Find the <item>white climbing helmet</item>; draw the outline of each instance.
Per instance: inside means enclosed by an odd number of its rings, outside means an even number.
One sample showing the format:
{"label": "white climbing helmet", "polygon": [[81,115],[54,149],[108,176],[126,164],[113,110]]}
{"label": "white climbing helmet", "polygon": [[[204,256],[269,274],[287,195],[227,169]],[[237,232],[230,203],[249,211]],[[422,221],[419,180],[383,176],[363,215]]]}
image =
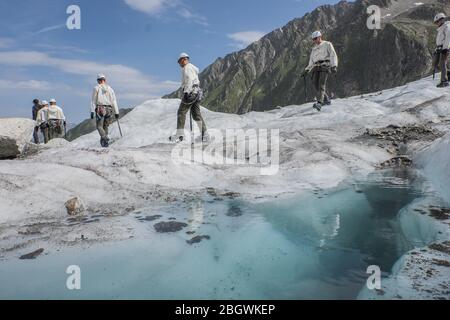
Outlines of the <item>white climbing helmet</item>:
{"label": "white climbing helmet", "polygon": [[49,101],[52,105],[52,103],[56,104],[56,100],[54,99],[52,99]]}
{"label": "white climbing helmet", "polygon": [[103,74],[98,74],[97,76],[97,80],[106,80],[106,76]]}
{"label": "white climbing helmet", "polygon": [[181,53],[179,57],[178,62],[182,59],[186,58],[189,59],[190,59],[189,55],[186,53]]}
{"label": "white climbing helmet", "polygon": [[443,13],[440,13],[436,15],[434,19],[434,23],[437,23],[439,20],[447,18],[445,17],[447,16]]}
{"label": "white climbing helmet", "polygon": [[45,106],[50,104],[45,100],[44,99],[41,103],[42,106]]}
{"label": "white climbing helmet", "polygon": [[314,39],[319,38],[317,37],[322,37],[322,35],[321,31],[316,31],[312,33],[311,38]]}

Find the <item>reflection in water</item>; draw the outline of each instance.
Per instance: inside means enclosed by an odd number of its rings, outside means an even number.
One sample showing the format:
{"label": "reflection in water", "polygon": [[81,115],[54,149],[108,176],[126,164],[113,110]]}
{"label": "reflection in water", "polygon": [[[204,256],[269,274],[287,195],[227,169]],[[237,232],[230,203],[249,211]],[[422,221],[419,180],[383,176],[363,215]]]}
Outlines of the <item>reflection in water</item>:
{"label": "reflection in water", "polygon": [[[387,274],[400,256],[413,247],[410,239],[420,239],[421,235],[417,228],[410,228],[406,238],[403,228],[415,216],[402,213],[402,220],[397,213],[421,196],[419,181],[403,174],[374,177],[375,183],[365,182],[356,187],[325,194],[307,194],[292,199],[260,204],[252,204],[236,200],[212,201],[212,198],[195,200],[175,206],[171,204],[141,210],[150,216],[161,215],[161,222],[175,216],[189,225],[189,233],[157,234],[153,226],[156,221],[137,222],[135,239],[124,242],[94,246],[87,249],[67,248],[62,253],[43,256],[36,260],[25,262],[14,260],[0,264],[0,298],[53,298],[188,299],[355,299],[367,280],[366,270],[369,265],[378,265]],[[67,263],[80,265],[83,276],[84,291],[74,293],[64,290]],[[190,245],[186,242],[195,236],[203,237],[201,242]],[[409,225],[417,225],[413,219]]]}
{"label": "reflection in water", "polygon": [[204,204],[202,200],[200,199],[197,199],[190,201],[188,206],[189,220],[189,228],[192,232],[197,230],[201,227],[204,222],[205,215],[204,210]]}

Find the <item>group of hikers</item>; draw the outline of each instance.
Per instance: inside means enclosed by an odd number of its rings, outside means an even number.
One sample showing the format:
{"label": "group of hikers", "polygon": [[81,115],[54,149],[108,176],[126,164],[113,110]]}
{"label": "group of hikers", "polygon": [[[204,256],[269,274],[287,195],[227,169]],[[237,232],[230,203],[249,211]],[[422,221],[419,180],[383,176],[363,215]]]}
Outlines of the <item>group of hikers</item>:
{"label": "group of hikers", "polygon": [[40,143],[39,130],[42,134],[44,139],[44,143],[47,144],[51,140],[57,138],[61,138],[63,134],[66,130],[66,119],[63,111],[56,103],[56,99],[51,99],[49,103],[45,100],[41,101],[38,99],[33,100],[32,114],[32,118],[36,123],[33,134],[34,143],[38,144]]}
{"label": "group of hikers", "polygon": [[[181,86],[182,98],[177,117],[177,133],[168,139],[173,142],[181,142],[185,139],[184,134],[186,115],[190,111],[191,128],[192,132],[192,120],[196,123],[201,133],[201,142],[207,142],[209,138],[206,125],[200,110],[200,103],[203,97],[203,92],[200,86],[199,69],[190,62],[190,55],[183,53],[179,56],[178,63],[181,68],[182,77]],[[324,40],[321,31],[312,32],[311,38],[314,43],[308,64],[301,76],[305,78],[310,75],[315,89],[315,102],[313,106],[316,110],[321,111],[323,106],[331,105],[331,98],[327,93],[327,83],[330,74],[337,73],[338,63],[338,57],[332,43]],[[100,137],[101,146],[105,148],[109,146],[110,141],[108,128],[115,119],[119,120],[119,108],[114,90],[107,84],[105,75],[100,74],[96,77],[98,83],[93,92],[91,106],[91,119],[95,119]],[[62,134],[62,125],[65,125],[65,117],[60,107],[56,106],[56,102],[53,98],[49,105],[45,100],[41,103],[36,100],[33,109],[33,117],[36,121],[35,142],[39,128],[43,133],[46,142]],[[445,14],[440,13],[435,16],[434,20],[438,33],[436,42],[437,46],[435,53],[435,70],[441,68],[441,78],[438,88],[448,87],[450,73],[447,67],[450,45],[450,25]]]}

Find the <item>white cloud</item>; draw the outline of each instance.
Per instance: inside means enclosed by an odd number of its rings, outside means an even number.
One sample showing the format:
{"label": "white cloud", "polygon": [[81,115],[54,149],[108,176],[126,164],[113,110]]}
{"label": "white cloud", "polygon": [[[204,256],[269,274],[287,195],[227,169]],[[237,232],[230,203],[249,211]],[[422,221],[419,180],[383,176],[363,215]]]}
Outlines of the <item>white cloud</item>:
{"label": "white cloud", "polygon": [[260,31],[244,31],[226,35],[231,39],[235,41],[234,42],[233,45],[239,48],[244,48],[251,44],[252,43],[259,40],[260,39],[265,35],[265,33]]}
{"label": "white cloud", "polygon": [[182,0],[124,0],[125,3],[133,9],[139,11],[143,12],[147,14],[154,15],[160,13],[166,9],[171,8],[169,9],[177,8],[177,14],[188,21],[196,23],[203,26],[208,26],[209,24],[207,18],[197,13],[195,13],[184,4]]}
{"label": "white cloud", "polygon": [[51,89],[52,87],[51,83],[44,81],[33,80],[21,81],[13,81],[2,79],[0,79],[0,90],[22,90],[20,89],[28,90],[47,91]]}
{"label": "white cloud", "polygon": [[1,49],[8,48],[14,45],[15,43],[15,41],[13,39],[9,38],[0,38],[0,47]]}
{"label": "white cloud", "polygon": [[46,27],[39,30],[33,33],[33,35],[38,35],[40,34],[49,32],[65,28],[66,26],[65,24],[61,24],[59,25],[55,25]]}
{"label": "white cloud", "polygon": [[153,14],[158,12],[162,10],[165,6],[171,3],[171,0],[124,0],[124,2],[132,8],[139,11],[149,14]]}
{"label": "white cloud", "polygon": [[209,24],[207,18],[203,16],[192,12],[188,9],[187,8],[183,8],[178,11],[178,14],[187,20],[199,24],[203,26],[208,26]]}
{"label": "white cloud", "polygon": [[74,46],[54,45],[42,43],[38,43],[34,45],[36,46],[35,47],[42,49],[47,53],[51,54],[52,53],[75,53],[84,54],[88,53],[88,50],[84,49]]}
{"label": "white cloud", "polygon": [[140,102],[143,100],[157,97],[174,90],[179,86],[178,83],[167,81],[158,81],[151,77],[144,74],[138,70],[133,68],[118,64],[103,64],[91,61],[81,60],[56,58],[44,53],[33,51],[11,51],[7,52],[0,52],[0,64],[12,66],[25,67],[30,67],[34,66],[54,68],[68,74],[77,75],[86,77],[86,82],[95,84],[95,78],[98,73],[103,73],[107,75],[109,81],[116,89],[118,93],[124,97],[134,97],[133,101]]}

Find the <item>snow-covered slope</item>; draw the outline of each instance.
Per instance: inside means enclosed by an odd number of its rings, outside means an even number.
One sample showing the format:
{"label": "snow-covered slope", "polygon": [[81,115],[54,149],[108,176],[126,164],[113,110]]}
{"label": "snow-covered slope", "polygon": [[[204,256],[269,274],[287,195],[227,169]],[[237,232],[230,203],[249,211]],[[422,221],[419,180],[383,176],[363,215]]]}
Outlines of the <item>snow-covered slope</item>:
{"label": "snow-covered slope", "polygon": [[[204,109],[203,113],[210,129],[253,128],[280,130],[280,168],[278,174],[271,176],[257,175],[247,167],[194,164],[180,164],[173,160],[172,153],[174,146],[167,143],[167,139],[173,132],[179,100],[151,100],[136,108],[121,121],[124,138],[120,139],[117,127],[111,127],[111,137],[117,140],[108,151],[99,148],[99,138],[97,132],[81,137],[65,147],[43,151],[39,154],[21,161],[0,161],[0,222],[40,215],[64,216],[64,202],[73,196],[81,196],[90,209],[108,205],[113,211],[120,211],[127,207],[139,205],[139,200],[148,198],[151,192],[165,192],[168,196],[177,195],[180,190],[202,193],[208,186],[223,191],[231,190],[251,199],[287,195],[307,189],[334,187],[349,179],[361,178],[373,171],[376,165],[393,157],[385,148],[358,138],[365,133],[367,128],[385,127],[389,125],[430,124],[445,132],[449,129],[450,96],[444,91],[436,88],[429,77],[402,87],[366,96],[335,100],[332,106],[326,108],[319,114],[312,109],[311,105],[291,106],[264,113],[250,113],[242,116],[210,112]],[[429,144],[414,142],[410,146],[410,150]]]}
{"label": "snow-covered slope", "polygon": [[[378,165],[396,156],[395,150],[402,141],[398,141],[389,134],[382,133],[378,140],[366,133],[368,129],[385,128],[393,124],[397,131],[412,129],[406,147],[408,154],[419,159],[425,172],[435,184],[433,188],[449,199],[449,136],[444,137],[426,150],[439,135],[448,134],[450,129],[450,90],[437,88],[430,77],[401,87],[368,95],[335,100],[332,106],[324,108],[322,113],[315,112],[310,104],[280,108],[269,112],[240,115],[224,114],[202,110],[209,129],[275,129],[279,130],[279,170],[273,175],[260,175],[259,167],[200,163],[181,163],[174,158],[174,148],[190,150],[190,143],[175,146],[166,142],[167,138],[174,133],[179,100],[150,100],[136,108],[120,121],[124,137],[120,138],[118,128],[114,125],[110,130],[114,142],[110,149],[99,149],[99,138],[96,132],[82,137],[68,144],[58,143],[24,159],[12,161],[0,161],[0,241],[13,249],[21,242],[13,226],[23,226],[32,232],[32,225],[48,222],[51,239],[74,239],[81,232],[92,240],[126,238],[130,236],[125,224],[104,223],[67,230],[63,228],[52,229],[52,224],[61,225],[66,217],[65,201],[80,196],[89,214],[123,215],[156,202],[172,202],[210,194],[238,196],[251,201],[258,201],[289,196],[307,190],[328,189],[363,178],[376,169]],[[234,145],[227,141],[227,158],[234,159]],[[224,144],[214,141],[207,148],[218,148]],[[201,146],[195,145],[196,152],[202,150]]]}

